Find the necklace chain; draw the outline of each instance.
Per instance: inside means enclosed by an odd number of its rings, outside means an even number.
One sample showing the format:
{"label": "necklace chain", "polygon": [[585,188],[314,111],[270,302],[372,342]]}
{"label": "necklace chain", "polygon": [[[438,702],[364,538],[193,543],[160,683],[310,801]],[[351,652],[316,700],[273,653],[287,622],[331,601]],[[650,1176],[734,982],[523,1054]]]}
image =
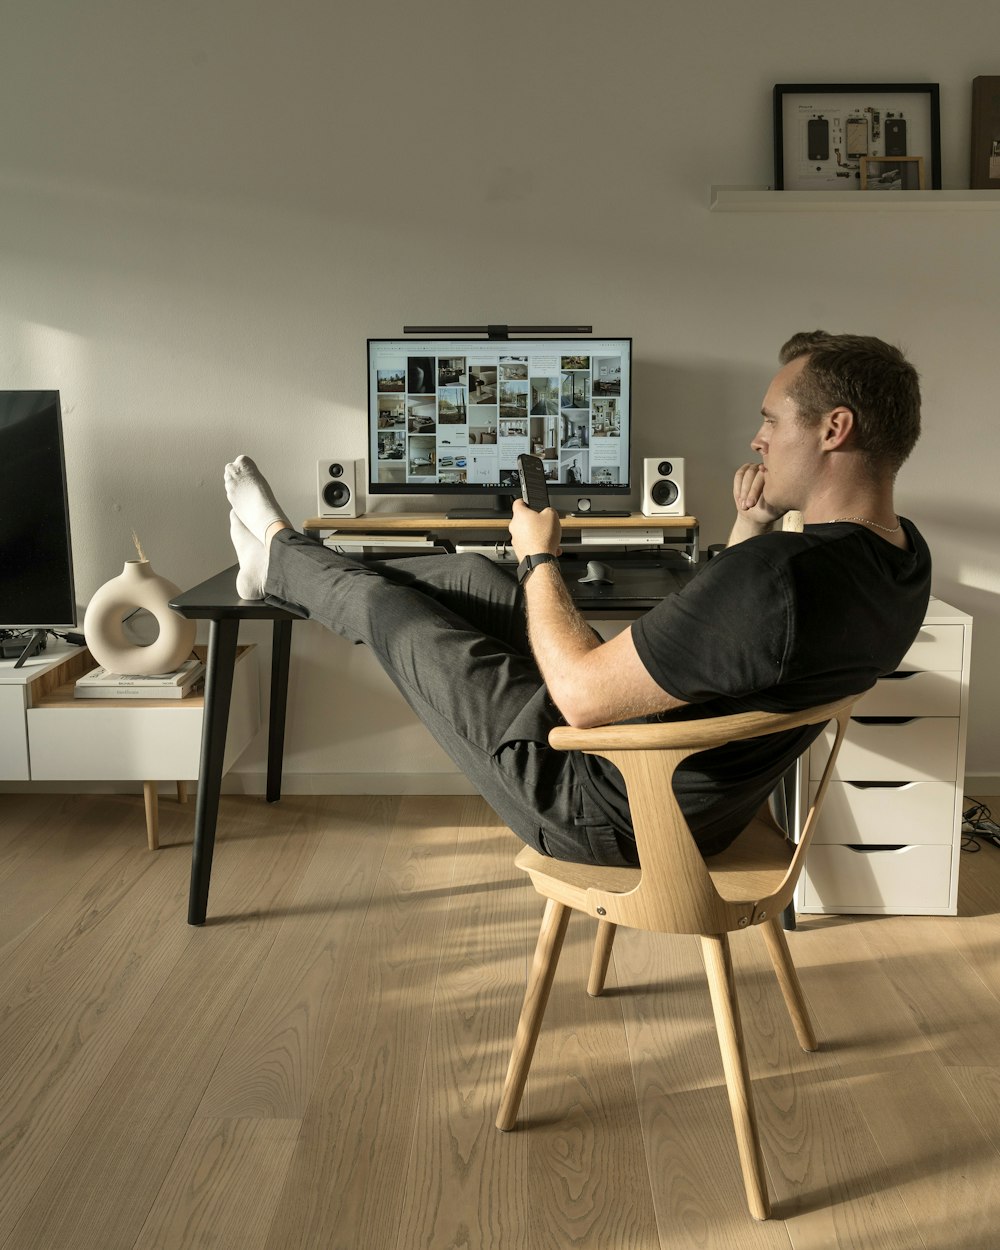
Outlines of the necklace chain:
{"label": "necklace chain", "polygon": [[896,534],[901,528],[901,523],[897,520],[897,524],[893,527],[887,527],[862,516],[852,516],[835,518],[830,523],[844,522],[842,521],[863,523],[887,534]]}

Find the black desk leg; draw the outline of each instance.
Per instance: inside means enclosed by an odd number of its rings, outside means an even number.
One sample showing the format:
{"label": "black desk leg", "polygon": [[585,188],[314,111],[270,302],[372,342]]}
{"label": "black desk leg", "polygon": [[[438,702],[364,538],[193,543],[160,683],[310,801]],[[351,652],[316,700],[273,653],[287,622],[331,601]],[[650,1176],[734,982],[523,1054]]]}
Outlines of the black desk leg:
{"label": "black desk leg", "polygon": [[190,925],[203,925],[206,916],[232,691],[239,624],[237,619],[211,620],[207,665],[199,781],[197,794],[188,919]]}
{"label": "black desk leg", "polygon": [[272,803],[280,799],[290,659],[292,620],[274,620],[272,628],[272,648],[266,800]]}

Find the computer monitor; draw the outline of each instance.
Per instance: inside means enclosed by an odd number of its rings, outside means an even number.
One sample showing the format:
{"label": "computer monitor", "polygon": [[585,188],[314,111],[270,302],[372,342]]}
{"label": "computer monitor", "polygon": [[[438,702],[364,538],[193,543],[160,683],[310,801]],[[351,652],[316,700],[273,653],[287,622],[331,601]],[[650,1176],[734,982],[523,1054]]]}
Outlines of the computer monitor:
{"label": "computer monitor", "polygon": [[630,491],[631,400],[631,337],[559,337],[486,340],[471,338],[368,339],[368,494],[445,495],[492,498],[494,511],[509,511],[511,499],[519,493],[516,456],[526,451],[542,458],[551,495],[614,495],[624,503]]}
{"label": "computer monitor", "polygon": [[53,390],[0,390],[0,630],[74,628],[77,622],[59,391]]}

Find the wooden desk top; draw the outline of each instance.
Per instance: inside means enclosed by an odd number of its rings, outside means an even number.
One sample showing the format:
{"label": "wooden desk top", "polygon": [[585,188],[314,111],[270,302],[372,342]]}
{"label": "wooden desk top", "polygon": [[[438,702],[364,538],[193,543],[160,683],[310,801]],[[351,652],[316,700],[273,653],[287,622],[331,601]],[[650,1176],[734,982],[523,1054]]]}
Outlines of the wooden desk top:
{"label": "wooden desk top", "polygon": [[[449,530],[488,531],[506,530],[508,518],[502,516],[470,519],[448,518],[445,514],[368,512],[356,518],[331,516],[312,518],[303,521],[303,529],[313,531],[324,530],[361,533],[430,532]],[[698,526],[697,518],[691,516],[675,517],[652,517],[634,513],[626,517],[613,517],[593,515],[579,517],[560,514],[563,528],[571,530],[629,529],[689,529]]]}

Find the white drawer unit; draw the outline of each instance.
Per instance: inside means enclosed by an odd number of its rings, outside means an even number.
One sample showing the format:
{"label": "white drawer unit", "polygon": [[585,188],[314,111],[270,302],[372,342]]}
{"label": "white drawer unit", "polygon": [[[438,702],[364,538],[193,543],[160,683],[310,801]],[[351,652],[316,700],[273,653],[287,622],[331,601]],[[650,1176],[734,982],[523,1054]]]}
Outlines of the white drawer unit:
{"label": "white drawer unit", "polygon": [[[73,693],[76,677],[95,663],[85,648],[54,647],[15,671],[12,663],[0,665],[0,781],[142,781],[146,800],[147,829],[151,848],[156,846],[156,782],[177,781],[179,795],[187,781],[199,777],[204,698],[198,695],[179,700],[132,699],[112,700],[78,700]],[[224,768],[226,772],[255,736],[260,726],[258,661],[255,645],[239,647],[235,666]]]}
{"label": "white drawer unit", "polygon": [[[920,633],[895,673],[880,681],[858,703],[842,747],[796,894],[795,908],[802,913],[912,914],[956,914],[966,740],[972,617],[932,598]],[[814,794],[832,735],[828,730],[799,764],[799,792]]]}

